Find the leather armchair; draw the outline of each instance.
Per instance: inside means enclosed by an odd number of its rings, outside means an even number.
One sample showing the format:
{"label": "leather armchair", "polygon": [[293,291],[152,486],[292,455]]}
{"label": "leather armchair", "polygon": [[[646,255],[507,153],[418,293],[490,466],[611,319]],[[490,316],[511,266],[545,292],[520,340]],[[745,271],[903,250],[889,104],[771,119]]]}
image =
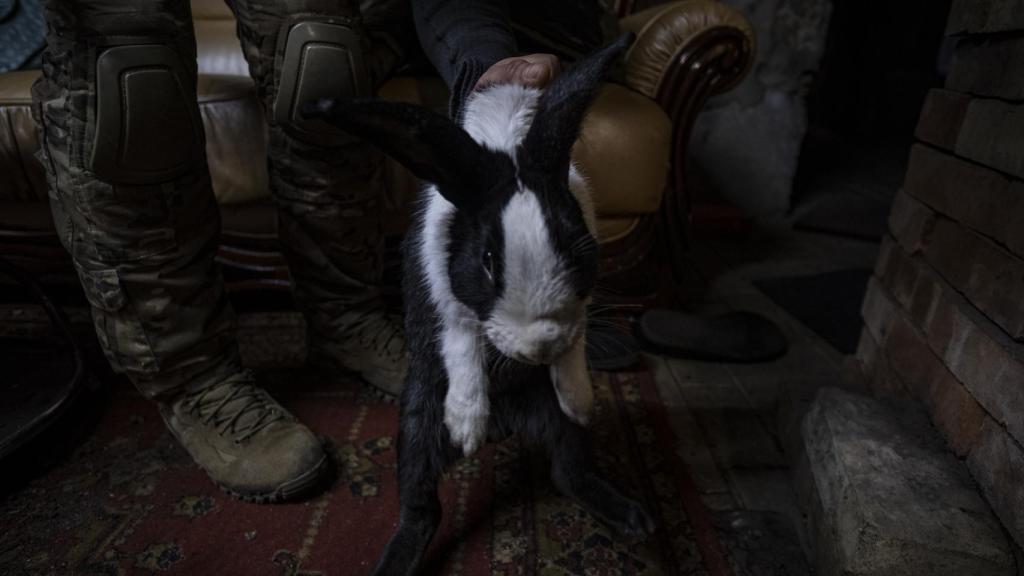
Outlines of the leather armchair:
{"label": "leather armchair", "polygon": [[[673,254],[684,247],[688,212],[683,176],[686,145],[693,122],[708,97],[732,88],[748,71],[753,53],[753,33],[747,20],[735,10],[712,0],[682,0],[621,17],[620,28],[635,31],[638,40],[625,57],[624,85],[607,84],[589,114],[573,154],[594,187],[604,275],[631,278],[640,291],[654,291],[646,274],[637,274],[637,266],[654,266],[656,238],[664,238]],[[214,191],[222,208],[223,230],[220,255],[231,292],[288,288],[287,268],[276,246],[276,218],[268,188],[265,158],[266,137],[262,113],[237,39],[232,14],[220,0],[193,0],[199,69],[198,94]],[[35,155],[38,143],[30,111],[30,87],[39,72],[29,71],[0,74],[0,254],[13,258],[43,278],[73,277],[69,261],[58,243],[48,209],[46,179]],[[418,103],[445,110],[447,94],[441,79],[400,76],[389,80],[377,91],[380,98]],[[416,179],[390,160],[386,168],[386,229],[399,236],[407,219],[407,202],[416,194]]]}

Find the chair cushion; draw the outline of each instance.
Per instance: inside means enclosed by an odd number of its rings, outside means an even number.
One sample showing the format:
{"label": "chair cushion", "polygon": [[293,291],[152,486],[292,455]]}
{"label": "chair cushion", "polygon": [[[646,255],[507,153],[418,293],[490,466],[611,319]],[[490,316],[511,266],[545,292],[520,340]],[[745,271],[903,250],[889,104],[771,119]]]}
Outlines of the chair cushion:
{"label": "chair cushion", "polygon": [[217,75],[200,75],[197,84],[199,106],[206,137],[206,151],[214,192],[220,204],[225,205],[249,202],[270,196],[266,161],[267,131],[263,110],[256,95],[254,85],[248,77]]}
{"label": "chair cushion", "polygon": [[667,179],[670,163],[672,126],[667,114],[650,99],[619,85],[608,84],[603,89],[591,108],[584,122],[582,133],[573,150],[573,158],[589,181],[593,191],[596,211],[599,216],[608,217],[648,214],[659,210]]}

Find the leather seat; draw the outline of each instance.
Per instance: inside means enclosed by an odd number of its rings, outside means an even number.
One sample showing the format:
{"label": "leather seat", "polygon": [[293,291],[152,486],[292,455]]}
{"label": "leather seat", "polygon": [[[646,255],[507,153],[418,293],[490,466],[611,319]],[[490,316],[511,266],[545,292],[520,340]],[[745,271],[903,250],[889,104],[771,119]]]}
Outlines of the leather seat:
{"label": "leather seat", "polygon": [[[679,168],[691,120],[710,93],[728,88],[746,72],[752,43],[751,27],[737,11],[711,0],[685,0],[646,10],[621,20],[623,28],[635,31],[639,38],[625,58],[625,85],[606,84],[589,114],[573,154],[593,186],[602,243],[612,242],[629,234],[645,216],[659,212],[665,192],[678,185],[672,171]],[[193,0],[199,71],[198,95],[214,192],[222,207],[225,236],[274,239],[276,229],[265,164],[266,134],[263,114],[235,33],[234,17],[221,0]],[[44,173],[35,156],[39,144],[30,112],[30,87],[39,72],[25,71],[0,74],[0,239],[22,231],[38,235],[52,231]],[[447,94],[441,79],[400,76],[391,79],[378,90],[381,98],[417,103],[445,110]],[[404,222],[408,201],[416,194],[416,180],[395,162],[386,168],[388,227],[397,232]],[[740,39],[734,62],[716,60],[686,61],[711,49],[729,47],[715,37],[724,31]]]}

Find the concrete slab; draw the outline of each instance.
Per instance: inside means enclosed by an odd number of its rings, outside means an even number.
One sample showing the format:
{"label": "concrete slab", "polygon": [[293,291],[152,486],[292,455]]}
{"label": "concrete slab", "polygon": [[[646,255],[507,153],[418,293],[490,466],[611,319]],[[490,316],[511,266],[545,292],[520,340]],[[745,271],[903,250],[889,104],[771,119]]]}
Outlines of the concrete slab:
{"label": "concrete slab", "polygon": [[979,493],[963,464],[950,453],[924,414],[835,388],[822,388],[803,421],[802,430],[806,466],[798,466],[798,471],[810,476],[808,482],[797,482],[798,489],[814,491],[797,498],[811,508],[808,512],[817,573],[844,576],[887,576],[927,574],[933,576],[1011,576],[1016,573],[1010,546],[993,513]]}

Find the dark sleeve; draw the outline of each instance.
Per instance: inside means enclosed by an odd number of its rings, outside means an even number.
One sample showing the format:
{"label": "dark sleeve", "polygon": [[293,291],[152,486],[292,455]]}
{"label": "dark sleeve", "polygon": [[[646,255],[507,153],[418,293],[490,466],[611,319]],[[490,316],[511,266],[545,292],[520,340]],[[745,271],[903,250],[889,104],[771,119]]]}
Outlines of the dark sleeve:
{"label": "dark sleeve", "polygon": [[492,65],[500,60],[518,54],[507,0],[412,0],[414,19],[421,46],[429,59],[441,75],[451,91],[449,110],[451,116],[457,119],[462,104],[481,75]]}

